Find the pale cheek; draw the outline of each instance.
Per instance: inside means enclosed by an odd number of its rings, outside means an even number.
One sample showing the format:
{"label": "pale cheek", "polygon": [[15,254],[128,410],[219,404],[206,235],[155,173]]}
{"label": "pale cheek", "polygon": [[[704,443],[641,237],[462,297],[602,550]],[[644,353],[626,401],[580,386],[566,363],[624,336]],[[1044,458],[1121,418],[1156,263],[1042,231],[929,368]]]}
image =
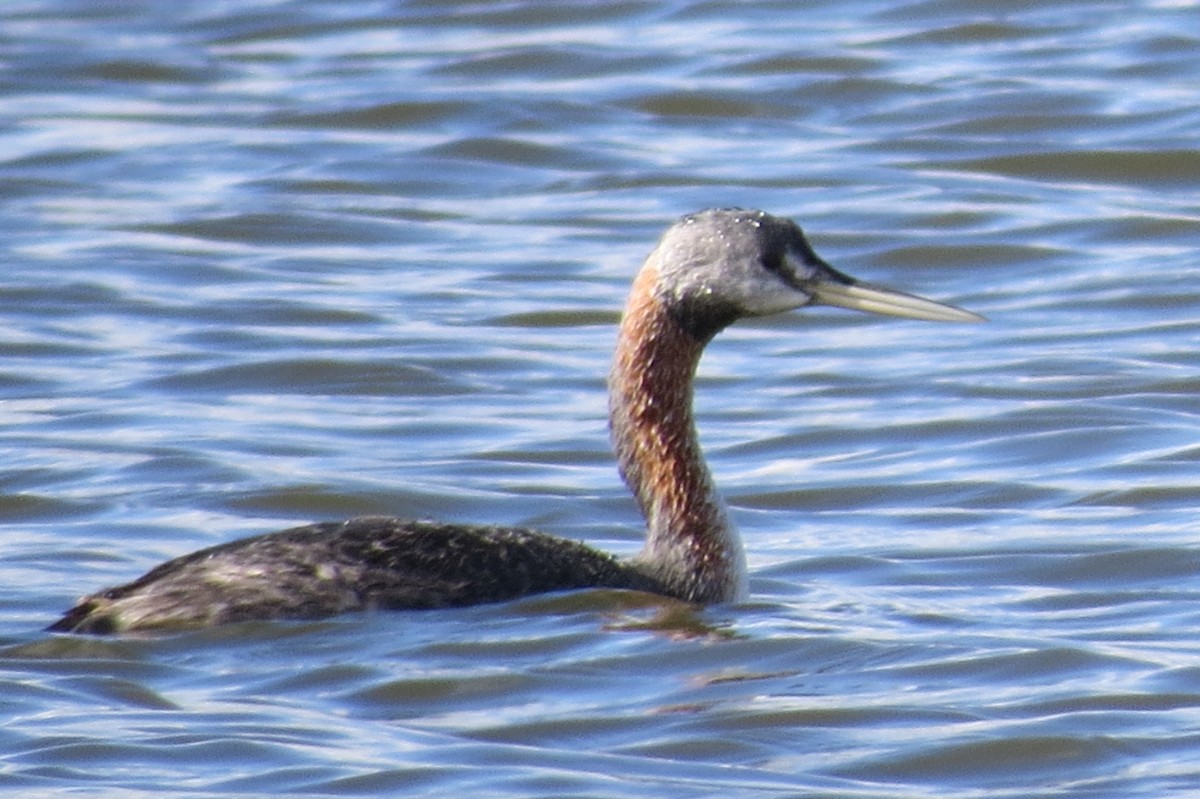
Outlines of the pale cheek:
{"label": "pale cheek", "polygon": [[750,293],[745,302],[747,313],[760,316],[775,314],[793,310],[810,304],[813,300],[812,296],[795,288],[777,281],[769,284],[765,282],[758,286]]}

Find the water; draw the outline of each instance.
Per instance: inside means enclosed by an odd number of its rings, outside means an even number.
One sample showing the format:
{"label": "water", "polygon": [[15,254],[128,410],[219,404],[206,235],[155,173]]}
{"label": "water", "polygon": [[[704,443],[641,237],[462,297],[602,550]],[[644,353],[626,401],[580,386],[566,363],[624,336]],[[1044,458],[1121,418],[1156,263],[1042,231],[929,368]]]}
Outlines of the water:
{"label": "water", "polygon": [[[248,794],[545,796],[1150,797],[1200,792],[1200,551],[1197,547],[1200,185],[1200,8],[1194,3],[624,3],[7,2],[0,13],[0,353],[0,788],[26,796],[244,795]],[[635,267],[673,217],[709,205],[750,205],[799,219],[824,257],[847,272],[985,312],[989,325],[948,327],[816,310],[741,325],[721,337],[703,361],[698,412],[707,452],[749,548],[751,601],[701,610],[616,593],[555,596],[467,610],[247,625],[159,638],[81,639],[39,631],[83,592],[130,579],[168,556],[293,523],[371,513],[533,525],[626,554],[637,550],[641,524],[608,458],[602,388],[618,310]]]}

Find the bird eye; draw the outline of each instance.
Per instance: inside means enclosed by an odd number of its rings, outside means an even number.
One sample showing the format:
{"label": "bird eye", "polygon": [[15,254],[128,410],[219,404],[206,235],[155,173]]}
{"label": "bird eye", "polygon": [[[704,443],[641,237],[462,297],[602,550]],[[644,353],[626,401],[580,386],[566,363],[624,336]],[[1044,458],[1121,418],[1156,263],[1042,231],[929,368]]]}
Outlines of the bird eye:
{"label": "bird eye", "polygon": [[761,264],[767,271],[777,275],[782,275],[785,257],[783,251],[778,248],[770,248],[762,253],[760,260]]}

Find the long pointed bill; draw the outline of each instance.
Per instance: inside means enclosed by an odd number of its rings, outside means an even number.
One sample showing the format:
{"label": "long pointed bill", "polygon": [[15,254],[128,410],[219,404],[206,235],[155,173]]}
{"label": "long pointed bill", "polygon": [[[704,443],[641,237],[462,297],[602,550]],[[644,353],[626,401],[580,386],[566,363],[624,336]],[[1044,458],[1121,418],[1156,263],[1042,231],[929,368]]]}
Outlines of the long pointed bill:
{"label": "long pointed bill", "polygon": [[979,322],[986,321],[985,317],[960,308],[891,289],[859,282],[842,283],[831,280],[819,280],[805,285],[804,290],[814,297],[815,302],[864,312],[920,320],[951,322]]}

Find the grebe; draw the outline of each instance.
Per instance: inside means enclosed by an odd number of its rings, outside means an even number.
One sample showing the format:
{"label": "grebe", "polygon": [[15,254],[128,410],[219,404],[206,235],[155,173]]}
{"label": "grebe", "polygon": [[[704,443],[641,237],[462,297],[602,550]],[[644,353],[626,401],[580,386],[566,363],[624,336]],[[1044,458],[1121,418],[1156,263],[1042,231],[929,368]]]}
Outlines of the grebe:
{"label": "grebe", "polygon": [[741,317],[769,315],[817,303],[912,319],[959,322],[982,321],[982,317],[961,309],[857,281],[834,270],[815,254],[796,223],[758,211],[716,208],[686,216],[667,229],[637,275],[622,317],[609,383],[611,434],[619,469],[648,523],[644,549],[631,559],[619,559],[576,542],[521,528],[455,525],[375,516],[308,525],[214,546],[165,562],[135,581],[85,598],[47,629],[54,631],[96,633],[199,627],[246,620],[318,618],[361,609],[423,609],[497,602],[535,593],[599,587],[650,592],[697,603],[732,601],[746,596],[746,577],[743,550],[702,457],[692,418],[692,382],[703,348],[718,332]]}

